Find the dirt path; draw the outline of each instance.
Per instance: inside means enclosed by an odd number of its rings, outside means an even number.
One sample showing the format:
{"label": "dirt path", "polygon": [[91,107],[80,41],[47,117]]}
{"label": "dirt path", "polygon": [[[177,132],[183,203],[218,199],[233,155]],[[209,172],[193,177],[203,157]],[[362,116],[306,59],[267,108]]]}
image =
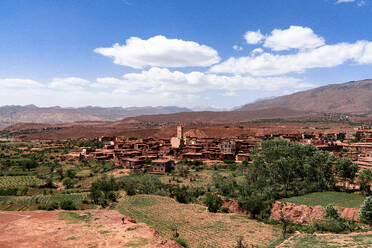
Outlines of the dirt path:
{"label": "dirt path", "polygon": [[293,234],[293,235],[288,238],[278,245],[274,247],[277,248],[283,247],[295,237],[301,234],[301,232],[297,231]]}

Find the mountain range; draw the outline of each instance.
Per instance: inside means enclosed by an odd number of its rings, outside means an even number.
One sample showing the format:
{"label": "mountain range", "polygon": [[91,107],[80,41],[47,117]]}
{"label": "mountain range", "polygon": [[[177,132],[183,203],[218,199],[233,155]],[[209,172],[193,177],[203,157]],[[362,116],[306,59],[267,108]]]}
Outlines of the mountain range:
{"label": "mountain range", "polygon": [[45,107],[38,107],[34,105],[19,106],[17,105],[0,106],[0,128],[22,122],[25,123],[41,123],[54,124],[70,122],[85,121],[115,121],[130,117],[146,115],[169,114],[183,112],[190,112],[193,111],[187,108],[183,108],[172,106],[146,107],[130,107],[126,108],[120,107],[107,107],[109,108],[91,106],[78,108]]}
{"label": "mountain range", "polygon": [[372,79],[366,80],[349,82],[341,84],[333,84],[292,94],[259,101],[236,108],[230,111],[210,107],[204,108],[199,106],[195,109],[172,106],[146,107],[130,107],[126,108],[120,107],[95,107],[91,106],[76,108],[46,107],[38,107],[34,105],[20,106],[6,106],[0,107],[0,127],[10,126],[16,123],[36,123],[53,124],[88,121],[120,121],[119,123],[137,122],[146,123],[218,123],[241,122],[264,118],[302,118],[314,116],[317,114],[372,114]]}

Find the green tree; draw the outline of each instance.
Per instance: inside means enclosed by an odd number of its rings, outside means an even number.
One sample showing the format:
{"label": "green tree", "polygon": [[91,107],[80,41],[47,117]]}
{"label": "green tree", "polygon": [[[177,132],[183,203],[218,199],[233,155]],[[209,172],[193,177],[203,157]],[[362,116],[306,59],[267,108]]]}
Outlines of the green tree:
{"label": "green tree", "polygon": [[334,186],[334,177],[332,172],[333,156],[323,152],[318,151],[314,145],[303,145],[280,139],[275,140],[267,140],[261,143],[261,147],[256,147],[253,154],[253,164],[248,165],[245,174],[246,181],[244,187],[245,192],[249,196],[253,193],[258,193],[265,198],[272,200],[282,197],[287,197],[290,195],[295,195],[322,190],[328,190]]}
{"label": "green tree", "polygon": [[343,183],[344,190],[346,191],[346,182],[353,183],[359,169],[359,167],[351,162],[350,159],[343,158],[336,160],[336,164],[335,167],[337,175],[342,179]]}
{"label": "green tree", "polygon": [[370,196],[366,198],[362,204],[359,213],[359,218],[362,223],[371,224],[372,224],[372,196]]}
{"label": "green tree", "polygon": [[370,194],[370,182],[372,179],[372,171],[368,169],[365,169],[361,171],[358,176],[358,183],[360,187],[360,190],[364,193],[362,194],[366,195],[366,196]]}
{"label": "green tree", "polygon": [[107,177],[105,174],[104,176],[98,179],[92,183],[90,190],[90,197],[93,201],[95,204],[99,204],[104,207],[106,207],[108,201],[116,201],[117,195],[113,192],[118,190],[118,185],[113,177]]}
{"label": "green tree", "polygon": [[266,205],[263,198],[256,196],[252,196],[247,198],[246,198],[239,201],[239,206],[246,211],[250,213],[251,218],[256,219],[259,214],[265,209]]}
{"label": "green tree", "polygon": [[331,155],[330,153],[322,151],[316,151],[313,155],[308,157],[305,162],[304,167],[306,175],[306,181],[309,183],[313,182],[317,185],[317,190],[329,190],[334,186],[335,182],[332,169],[335,159],[334,155]]}

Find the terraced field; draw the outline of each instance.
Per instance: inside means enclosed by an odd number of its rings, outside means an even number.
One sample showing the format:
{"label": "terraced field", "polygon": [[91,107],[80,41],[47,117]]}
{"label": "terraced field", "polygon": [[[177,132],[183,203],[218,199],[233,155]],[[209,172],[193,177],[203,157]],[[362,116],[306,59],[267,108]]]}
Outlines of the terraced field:
{"label": "terraced field", "polygon": [[126,196],[118,208],[123,214],[131,216],[140,222],[144,222],[152,227],[160,233],[163,237],[171,238],[174,231],[174,227],[177,227],[181,238],[185,239],[190,247],[234,247],[236,244],[236,240],[239,236],[243,237],[245,242],[256,247],[266,247],[277,241],[280,237],[280,231],[279,227],[265,224],[249,219],[245,216],[234,214],[211,213],[207,211],[206,207],[195,204],[180,204],[170,198],[166,197],[147,195],[138,195],[134,196]]}
{"label": "terraced field", "polygon": [[45,182],[44,181],[33,176],[1,176],[0,179],[0,188],[13,188],[25,186],[38,186],[43,184]]}

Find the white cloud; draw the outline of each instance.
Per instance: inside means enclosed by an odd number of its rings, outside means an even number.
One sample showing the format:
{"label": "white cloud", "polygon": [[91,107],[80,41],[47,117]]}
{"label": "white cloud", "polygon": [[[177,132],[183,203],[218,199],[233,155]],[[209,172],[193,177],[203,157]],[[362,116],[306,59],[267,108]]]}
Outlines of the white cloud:
{"label": "white cloud", "polygon": [[212,48],[205,45],[201,45],[192,41],[186,41],[178,39],[169,39],[163,36],[159,35],[146,40],[143,40],[137,37],[132,37],[127,40],[125,45],[114,44],[113,47],[103,48],[96,48],[94,51],[99,54],[114,58],[114,63],[121,65],[128,66],[133,68],[140,69],[150,66],[165,67],[203,67],[210,66],[220,61],[217,51]]}
{"label": "white cloud", "polygon": [[245,33],[244,37],[248,45],[249,44],[257,44],[265,38],[263,34],[262,34],[260,30],[256,30],[258,31],[249,31]]}
{"label": "white cloud", "polygon": [[336,3],[336,4],[345,3],[355,2],[355,0],[337,0]]}
{"label": "white cloud", "polygon": [[7,89],[22,89],[37,88],[42,87],[42,84],[39,83],[33,80],[26,79],[10,78],[0,79],[0,87],[2,90]]}
{"label": "white cloud", "polygon": [[357,58],[357,62],[360,64],[372,64],[372,42],[365,42],[365,44],[363,52],[362,51],[361,56]]}
{"label": "white cloud", "polygon": [[319,47],[325,44],[324,39],[316,35],[311,28],[298,26],[291,26],[287,29],[283,30],[278,29],[274,29],[271,33],[271,35],[267,36],[265,40],[264,47],[270,48],[274,51],[280,51],[294,49],[310,49],[314,48]]}
{"label": "white cloud", "polygon": [[48,87],[49,88],[57,90],[77,90],[82,89],[89,84],[89,81],[81,78],[75,77],[69,77],[67,78],[53,78],[53,80],[47,85]]}
{"label": "white cloud", "polygon": [[123,79],[107,78],[103,78],[97,79],[98,84],[107,84],[116,86],[114,91],[119,92],[131,92],[131,94],[136,94],[136,92],[144,92],[156,94],[168,92],[169,93],[187,94],[198,93],[210,90],[222,90],[229,94],[232,92],[240,90],[260,90],[267,91],[280,90],[284,88],[294,88],[292,87],[307,88],[315,86],[313,85],[303,83],[301,79],[290,77],[258,77],[242,76],[238,75],[230,76],[221,75],[198,72],[185,73],[178,71],[173,71],[163,68],[151,68],[151,69],[137,73],[130,73],[123,75]]}
{"label": "white cloud", "polygon": [[217,103],[221,103],[222,98],[215,100],[216,96],[221,96],[230,97],[246,91],[275,92],[296,89],[304,89],[314,87],[314,85],[305,83],[300,78],[286,77],[255,77],[235,75],[231,76],[221,75],[199,72],[197,71],[186,73],[178,71],[171,71],[165,68],[158,68],[154,67],[137,73],[128,73],[119,78],[110,77],[98,78],[93,82],[80,78],[71,77],[69,78],[55,78],[47,83],[40,83],[33,80],[23,79],[0,79],[0,104],[9,104],[9,102],[15,102],[18,104],[29,104],[31,103],[43,106],[59,105],[62,106],[84,106],[89,105],[112,106],[124,106],[168,105],[191,106],[200,105],[203,101],[213,101]]}
{"label": "white cloud", "polygon": [[252,50],[251,54],[260,54],[264,52],[265,51],[261,48],[257,48],[253,50]]}
{"label": "white cloud", "polygon": [[367,3],[366,0],[357,0],[359,1],[355,0],[337,0],[336,3],[336,4],[349,3],[356,3],[358,7],[362,7],[363,6]]}
{"label": "white cloud", "polygon": [[243,49],[243,47],[242,46],[234,45],[233,44],[233,49],[237,51],[242,51]]}
{"label": "white cloud", "polygon": [[235,58],[233,57],[211,68],[209,72],[218,73],[249,74],[256,76],[261,76],[280,75],[294,72],[301,73],[308,69],[315,68],[328,68],[337,66],[343,64],[348,61],[351,61],[360,64],[368,64],[372,63],[372,42],[364,41],[360,41],[353,43],[341,43],[333,45],[327,45],[307,51],[301,51],[297,53],[284,55],[277,54],[265,53],[255,56],[253,55],[245,57]]}

